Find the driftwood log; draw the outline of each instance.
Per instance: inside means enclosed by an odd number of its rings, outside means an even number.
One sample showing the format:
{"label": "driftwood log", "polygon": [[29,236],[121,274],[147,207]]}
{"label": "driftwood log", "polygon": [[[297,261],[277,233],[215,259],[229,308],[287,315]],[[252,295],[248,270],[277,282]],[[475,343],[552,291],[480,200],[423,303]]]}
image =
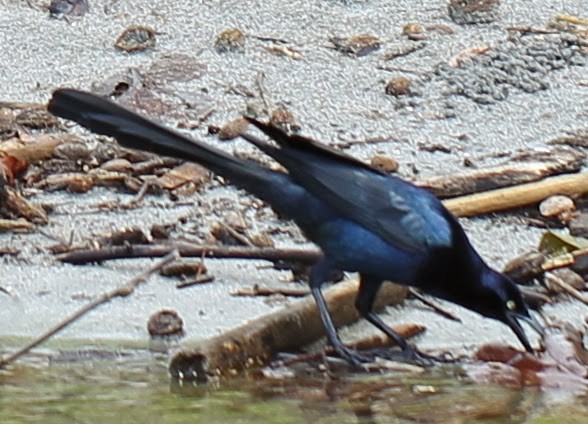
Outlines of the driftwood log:
{"label": "driftwood log", "polygon": [[[323,337],[325,332],[313,299],[309,297],[288,307],[244,324],[239,327],[209,339],[186,341],[170,362],[170,372],[175,378],[202,381],[207,381],[210,377],[230,375],[252,367],[257,367],[266,363],[279,352],[297,350]],[[354,279],[339,283],[325,290],[324,295],[336,327],[347,325],[356,321],[359,317],[354,304],[358,288],[358,281]],[[386,306],[397,304],[403,301],[408,291],[405,287],[386,283],[380,290],[375,306],[376,312]]]}

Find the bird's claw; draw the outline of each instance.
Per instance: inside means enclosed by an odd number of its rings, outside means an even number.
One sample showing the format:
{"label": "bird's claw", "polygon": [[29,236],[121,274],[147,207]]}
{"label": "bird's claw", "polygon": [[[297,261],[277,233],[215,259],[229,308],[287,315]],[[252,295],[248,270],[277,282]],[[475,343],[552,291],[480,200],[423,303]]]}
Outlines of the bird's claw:
{"label": "bird's claw", "polygon": [[438,357],[424,353],[412,346],[407,346],[406,348],[400,351],[396,350],[391,350],[387,348],[379,348],[371,350],[370,354],[373,358],[378,357],[389,360],[410,363],[421,366],[430,366],[436,364],[454,362],[450,359],[441,357]]}
{"label": "bird's claw", "polygon": [[357,368],[363,368],[363,364],[373,362],[373,357],[366,356],[353,349],[343,346],[339,346],[335,348],[335,349],[339,357],[340,357],[351,365]]}

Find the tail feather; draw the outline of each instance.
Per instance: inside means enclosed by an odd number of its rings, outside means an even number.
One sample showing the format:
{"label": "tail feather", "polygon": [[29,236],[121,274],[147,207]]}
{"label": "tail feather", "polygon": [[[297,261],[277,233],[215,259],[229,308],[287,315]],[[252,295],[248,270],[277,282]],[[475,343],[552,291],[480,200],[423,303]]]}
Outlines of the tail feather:
{"label": "tail feather", "polygon": [[120,144],[126,147],[197,162],[215,173],[231,180],[233,184],[251,191],[251,185],[266,183],[271,176],[272,172],[255,162],[232,156],[219,149],[191,140],[183,135],[160,125],[105,99],[89,93],[70,89],[60,89],[55,91],[47,109],[56,116],[75,121],[93,132],[116,138]]}

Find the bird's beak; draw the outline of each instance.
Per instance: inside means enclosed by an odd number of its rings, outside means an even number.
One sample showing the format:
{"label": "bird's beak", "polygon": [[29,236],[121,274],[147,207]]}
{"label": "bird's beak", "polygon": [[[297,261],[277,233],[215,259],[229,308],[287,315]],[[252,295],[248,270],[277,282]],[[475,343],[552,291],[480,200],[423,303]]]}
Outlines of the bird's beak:
{"label": "bird's beak", "polygon": [[533,316],[529,315],[524,315],[516,312],[508,311],[506,317],[507,315],[507,323],[516,335],[525,348],[529,352],[533,352],[528,339],[522,327],[519,322],[520,319],[528,323],[539,335],[543,336],[545,332],[543,327]]}

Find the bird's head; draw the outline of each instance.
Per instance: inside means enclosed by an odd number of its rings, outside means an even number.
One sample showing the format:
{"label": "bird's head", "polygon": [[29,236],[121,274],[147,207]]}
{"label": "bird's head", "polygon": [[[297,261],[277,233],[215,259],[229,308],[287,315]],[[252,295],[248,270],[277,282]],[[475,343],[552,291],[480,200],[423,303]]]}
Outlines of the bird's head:
{"label": "bird's head", "polygon": [[537,332],[542,335],[544,332],[542,325],[531,315],[519,289],[511,279],[503,274],[490,269],[488,269],[483,275],[479,302],[470,308],[484,316],[495,319],[504,323],[510,327],[528,352],[532,351],[529,341],[519,321],[525,321]]}

